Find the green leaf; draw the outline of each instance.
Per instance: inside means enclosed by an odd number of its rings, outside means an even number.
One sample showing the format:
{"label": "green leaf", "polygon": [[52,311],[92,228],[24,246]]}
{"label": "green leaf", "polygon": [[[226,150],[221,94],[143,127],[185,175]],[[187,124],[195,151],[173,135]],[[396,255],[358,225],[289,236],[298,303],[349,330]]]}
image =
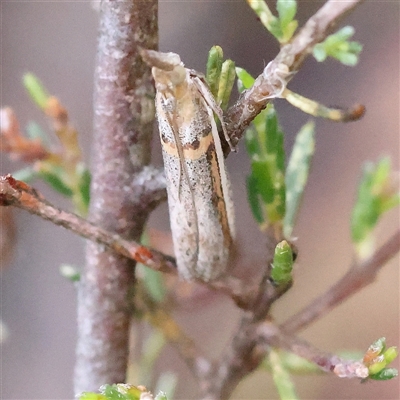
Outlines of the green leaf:
{"label": "green leaf", "polygon": [[285,43],[289,41],[293,35],[298,26],[298,22],[294,18],[296,14],[297,10],[297,0],[277,0],[277,9],[279,16],[280,28],[282,36],[278,38],[281,43]]}
{"label": "green leaf", "polygon": [[237,82],[238,88],[239,93],[243,92],[246,89],[248,89],[254,84],[255,80],[245,69],[238,67],[235,68],[235,69],[238,80]]}
{"label": "green leaf", "polygon": [[297,10],[297,4],[296,0],[278,0],[276,8],[278,12],[279,18],[273,15],[265,1],[261,1],[247,0],[248,3],[257,15],[260,20],[270,33],[275,36],[281,44],[289,41],[297,27],[298,23],[294,20]]}
{"label": "green leaf", "polygon": [[100,388],[100,392],[106,396],[107,400],[139,400],[141,396],[142,390],[132,385],[126,384],[114,384],[112,385],[104,385]]}
{"label": "green leaf", "polygon": [[217,100],[220,105],[221,109],[224,110],[227,108],[231,93],[234,83],[236,75],[235,72],[235,63],[230,59],[224,61],[222,65],[221,72],[218,89]]}
{"label": "green leaf", "polygon": [[247,130],[246,135],[246,147],[250,156],[251,164],[251,175],[248,180],[248,196],[251,208],[258,223],[267,221],[271,224],[278,223],[282,220],[285,213],[285,185],[284,181],[285,157],[283,142],[283,134],[279,127],[276,112],[270,103],[265,110],[263,110],[255,120],[251,129]]}
{"label": "green leaf", "polygon": [[107,400],[125,400],[126,398],[126,396],[119,392],[116,385],[103,385],[105,386],[101,388],[101,390],[104,394],[106,396]]}
{"label": "green leaf", "polygon": [[369,377],[370,379],[383,381],[392,379],[398,376],[398,372],[397,369],[393,368],[385,368],[378,373],[374,375],[370,375]]}
{"label": "green leaf", "polygon": [[279,23],[278,18],[273,15],[268,6],[266,2],[263,0],[256,1],[252,0],[247,0],[248,3],[260,20],[263,25],[272,33],[271,30],[273,31],[275,26],[279,28]]}
{"label": "green leaf", "polygon": [[398,354],[398,350],[396,346],[393,346],[384,351],[383,356],[387,364],[391,363],[393,361],[397,358]]}
{"label": "green leaf", "polygon": [[260,199],[257,185],[257,181],[253,175],[249,175],[246,180],[247,188],[247,192],[248,200],[253,216],[258,224],[260,225],[265,223],[264,214],[262,204]]}
{"label": "green leaf", "polygon": [[143,281],[146,288],[151,297],[157,302],[162,302],[165,298],[166,294],[166,290],[164,282],[164,275],[157,271],[151,269],[147,267],[143,267]]}
{"label": "green leaf", "polygon": [[271,366],[272,376],[274,382],[278,392],[281,400],[297,400],[298,398],[297,394],[296,394],[294,385],[289,374],[281,360],[280,352],[274,349],[270,349],[269,356],[269,362]]}
{"label": "green leaf", "polygon": [[319,62],[321,62],[325,61],[328,56],[328,55],[324,46],[320,46],[318,43],[314,48],[313,51],[313,55],[315,59]]}
{"label": "green leaf", "polygon": [[219,83],[223,61],[223,49],[219,46],[213,46],[209,52],[206,70],[206,80],[212,93],[215,98],[218,93]]}
{"label": "green leaf", "polygon": [[276,7],[278,12],[282,27],[286,27],[294,18],[296,14],[297,10],[297,1],[295,0],[277,0],[277,5]]}
{"label": "green leaf", "polygon": [[269,169],[269,165],[267,161],[262,161],[254,160],[251,164],[252,174],[251,174],[256,183],[257,190],[262,199],[264,203],[268,204],[273,203],[274,199],[274,183],[270,175]]}
{"label": "green leaf", "polygon": [[358,61],[359,55],[362,49],[362,45],[360,43],[353,41],[348,41],[348,39],[354,35],[354,28],[350,26],[346,26],[335,33],[329,36],[322,42],[314,46],[313,53],[316,60],[320,62],[324,61],[329,56],[335,58],[343,64],[345,65],[352,66],[356,65]]}
{"label": "green leaf", "polygon": [[378,374],[380,372],[387,366],[386,362],[384,359],[383,355],[376,357],[375,363],[374,361],[370,366],[369,364],[368,368],[369,376]]}
{"label": "green leaf", "polygon": [[276,245],[274,255],[271,273],[271,277],[273,281],[276,285],[284,285],[290,283],[292,280],[292,274],[291,274],[293,266],[293,253],[290,244],[284,240]]}
{"label": "green leaf", "polygon": [[398,189],[395,188],[391,179],[391,163],[389,158],[383,158],[375,165],[372,163],[366,163],[364,167],[363,174],[358,189],[357,198],[352,212],[351,221],[351,234],[353,243],[355,244],[357,253],[360,258],[366,258],[370,255],[373,248],[372,238],[372,234],[375,227],[384,213],[400,204],[400,195]]}
{"label": "green leaf", "polygon": [[353,66],[357,65],[358,61],[358,55],[347,52],[346,52],[337,51],[334,56],[334,57],[344,65],[349,66]]}
{"label": "green leaf", "polygon": [[[141,280],[147,292],[153,300],[160,303],[164,301],[167,294],[167,290],[165,286],[164,279],[164,275],[157,271],[153,270],[142,264],[138,263],[136,266],[137,275]],[[149,238],[146,232],[142,236],[141,243],[145,245],[149,245]]]}
{"label": "green leaf", "polygon": [[292,233],[295,221],[308,177],[313,153],[314,153],[315,143],[315,124],[311,121],[303,126],[297,135],[292,151],[288,165],[285,179],[286,189],[286,211],[284,219],[284,226],[283,230],[285,238],[290,238]]}
{"label": "green leaf", "polygon": [[82,164],[84,163],[81,163],[77,165],[77,171],[79,178],[79,190],[82,202],[86,211],[87,211],[90,203],[90,193],[91,175],[90,171]]}
{"label": "green leaf", "polygon": [[368,349],[367,352],[371,352],[372,353],[376,356],[380,355],[381,353],[385,351],[386,347],[386,339],[385,337],[381,337],[371,344]]}
{"label": "green leaf", "polygon": [[100,394],[97,393],[85,392],[80,395],[79,400],[140,400],[143,390],[140,388],[133,385],[127,384],[117,384],[109,385],[107,384],[100,387]]}
{"label": "green leaf", "polygon": [[23,77],[23,83],[31,98],[41,109],[44,109],[50,96],[43,85],[40,81],[34,74],[30,73],[26,73]]}
{"label": "green leaf", "polygon": [[46,170],[42,169],[38,171],[38,176],[46,182],[53,189],[58,192],[67,197],[72,197],[73,192],[63,181],[61,177],[62,173],[59,168],[54,167],[52,170]]}

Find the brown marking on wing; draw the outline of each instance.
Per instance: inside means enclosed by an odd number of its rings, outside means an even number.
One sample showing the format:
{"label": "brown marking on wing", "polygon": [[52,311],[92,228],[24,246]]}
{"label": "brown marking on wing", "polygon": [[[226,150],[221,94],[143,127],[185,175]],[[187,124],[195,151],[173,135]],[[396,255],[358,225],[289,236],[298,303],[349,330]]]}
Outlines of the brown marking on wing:
{"label": "brown marking on wing", "polygon": [[[197,139],[193,142],[180,146],[182,147],[183,155],[185,160],[196,160],[200,158],[206,154],[211,146],[214,148],[214,143],[213,138],[211,132],[206,136],[204,136],[199,139]],[[162,146],[164,151],[172,156],[178,158],[179,156],[177,147],[174,142],[167,141],[165,137],[161,137]]]}
{"label": "brown marking on wing", "polygon": [[207,153],[207,158],[209,161],[211,167],[210,169],[210,173],[214,188],[212,200],[218,212],[219,219],[221,226],[224,238],[224,245],[229,249],[233,241],[231,233],[228,219],[228,215],[222,187],[220,167],[215,149],[214,142],[209,146]]}

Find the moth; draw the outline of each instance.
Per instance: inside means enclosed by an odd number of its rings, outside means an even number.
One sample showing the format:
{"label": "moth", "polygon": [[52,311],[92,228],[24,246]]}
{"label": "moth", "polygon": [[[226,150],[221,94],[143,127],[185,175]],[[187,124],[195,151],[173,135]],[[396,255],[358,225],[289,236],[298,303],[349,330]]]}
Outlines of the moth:
{"label": "moth", "polygon": [[166,179],[171,231],[179,275],[186,280],[201,280],[206,282],[217,279],[227,271],[229,256],[234,237],[234,213],[230,185],[226,171],[223,153],[214,114],[217,115],[224,130],[222,113],[204,80],[195,71],[185,68],[178,55],[174,53],[163,53],[150,50],[142,50],[143,59],[151,66],[156,89],[156,106]]}

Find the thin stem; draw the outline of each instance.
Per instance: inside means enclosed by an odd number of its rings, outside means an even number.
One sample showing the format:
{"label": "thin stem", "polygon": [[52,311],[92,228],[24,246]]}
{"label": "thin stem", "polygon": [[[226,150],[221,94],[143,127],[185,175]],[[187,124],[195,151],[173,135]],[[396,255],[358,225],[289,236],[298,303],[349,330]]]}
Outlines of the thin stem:
{"label": "thin stem", "polygon": [[287,333],[281,329],[276,325],[269,321],[264,321],[258,325],[256,330],[257,340],[257,346],[253,353],[261,352],[263,347],[267,352],[270,347],[275,347],[280,348],[297,355],[315,364],[321,369],[326,372],[333,372],[340,377],[353,378],[358,378],[365,379],[368,375],[368,368],[359,361],[349,360],[345,360],[333,354],[324,352],[316,348],[307,342],[293,335]]}
{"label": "thin stem", "polygon": [[[108,231],[75,214],[60,209],[54,206],[32,187],[21,181],[15,179],[10,175],[0,176],[0,206],[12,206],[22,209],[75,233],[84,238],[105,246],[124,257],[137,261],[156,271],[177,274],[176,262],[173,258],[132,240],[126,240],[120,235]],[[233,299],[238,306],[243,309],[250,309],[254,304],[255,296],[259,287],[258,284],[245,285],[239,278],[229,276],[222,280],[210,282],[199,281],[202,285],[207,285],[212,289],[225,294]],[[134,181],[131,186],[136,188],[136,195],[142,199],[147,208],[154,207],[161,201],[165,200],[165,193],[164,182],[159,173],[149,166],[138,174],[135,182],[141,182],[136,186]],[[157,185],[157,177],[161,178]],[[146,186],[147,178],[150,185]]]}
{"label": "thin stem", "polygon": [[53,223],[56,225],[61,226],[83,237],[108,248],[124,257],[141,263],[157,271],[176,274],[176,264],[174,259],[148,247],[142,245],[134,241],[129,241],[125,239],[120,235],[109,232],[95,225],[83,218],[75,214],[61,210],[55,207],[33,188],[21,181],[15,179],[10,175],[0,177],[0,206],[14,206],[27,211]]}
{"label": "thin stem", "polygon": [[280,326],[286,332],[295,332],[305,328],[318,319],[327,314],[329,310],[342,303],[343,301],[374,281],[379,270],[393,257],[400,251],[400,229],[379,249],[370,258],[359,265],[353,265],[345,275],[326,292],[312,301],[309,305],[295,315],[290,318]]}

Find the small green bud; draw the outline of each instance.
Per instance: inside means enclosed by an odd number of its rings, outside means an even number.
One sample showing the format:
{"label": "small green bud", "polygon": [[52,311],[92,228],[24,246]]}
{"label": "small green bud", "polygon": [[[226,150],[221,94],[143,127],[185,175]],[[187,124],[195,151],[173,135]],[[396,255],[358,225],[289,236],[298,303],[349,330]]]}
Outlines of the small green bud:
{"label": "small green bud", "polygon": [[381,356],[380,354],[368,368],[369,375],[374,375],[376,374],[385,368],[387,364],[382,354]]}
{"label": "small green bud", "polygon": [[398,350],[396,346],[393,346],[389,348],[383,353],[383,356],[387,364],[387,365],[397,358],[398,354]]}
{"label": "small green bud", "polygon": [[228,104],[236,76],[235,71],[235,63],[229,59],[224,61],[222,65],[218,88],[217,100],[219,103],[222,110],[226,109]]}
{"label": "small green bud", "polygon": [[287,241],[284,240],[276,245],[275,251],[272,268],[271,275],[272,280],[278,285],[289,283],[292,279],[291,275],[293,264],[293,253],[291,247]]}
{"label": "small green bud", "polygon": [[386,338],[384,337],[382,337],[378,339],[373,343],[372,343],[368,350],[368,352],[372,352],[376,354],[377,355],[379,355],[385,350],[386,346]]}
{"label": "small green bud", "polygon": [[235,68],[235,69],[237,77],[238,77],[238,90],[240,93],[247,89],[248,89],[254,84],[255,80],[245,69],[238,67]]}
{"label": "small green bud", "polygon": [[317,61],[322,62],[329,56],[335,58],[344,65],[353,66],[357,64],[362,47],[360,43],[348,40],[354,33],[354,28],[350,26],[346,26],[335,33],[327,37],[323,42],[316,45],[313,50],[313,54]]}
{"label": "small green bud", "polygon": [[370,379],[377,380],[382,380],[380,381],[388,380],[392,379],[398,376],[398,372],[397,369],[393,368],[385,368],[378,373],[374,375],[369,376]]}
{"label": "small green bud", "polygon": [[219,83],[221,72],[223,61],[223,49],[219,46],[213,46],[209,52],[206,70],[206,80],[208,84],[213,95],[216,97],[218,93]]}

